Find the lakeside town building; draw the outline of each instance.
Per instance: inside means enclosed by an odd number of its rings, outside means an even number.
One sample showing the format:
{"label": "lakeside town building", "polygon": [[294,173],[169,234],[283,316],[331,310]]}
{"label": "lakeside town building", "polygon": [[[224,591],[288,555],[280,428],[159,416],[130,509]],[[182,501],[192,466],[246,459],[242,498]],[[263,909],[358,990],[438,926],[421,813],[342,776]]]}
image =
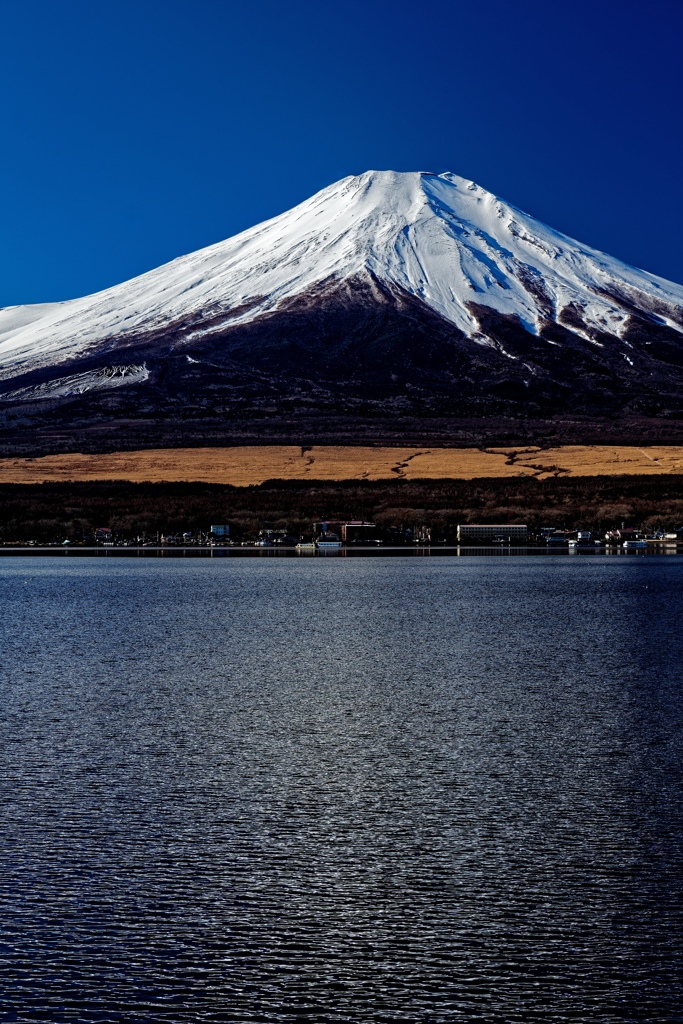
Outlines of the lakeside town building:
{"label": "lakeside town building", "polygon": [[376,537],[377,524],[359,519],[350,519],[331,519],[313,523],[314,536],[317,537],[329,531],[334,531],[343,543],[355,543],[372,540]]}
{"label": "lakeside town building", "polygon": [[489,525],[474,524],[470,525],[457,525],[457,541],[485,541],[489,540],[524,541],[528,540],[528,529],[526,525],[497,524]]}

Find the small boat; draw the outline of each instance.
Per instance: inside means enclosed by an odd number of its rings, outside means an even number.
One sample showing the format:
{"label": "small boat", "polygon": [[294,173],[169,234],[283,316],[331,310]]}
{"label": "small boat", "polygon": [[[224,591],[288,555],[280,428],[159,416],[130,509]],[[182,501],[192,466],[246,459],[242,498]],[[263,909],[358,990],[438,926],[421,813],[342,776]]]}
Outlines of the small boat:
{"label": "small boat", "polygon": [[308,552],[312,552],[316,550],[316,544],[312,541],[300,542],[296,544],[295,549],[298,551]]}
{"label": "small boat", "polygon": [[647,541],[640,539],[636,540],[630,540],[624,541],[623,546],[624,550],[632,550],[647,549]]}
{"label": "small boat", "polygon": [[316,547],[322,551],[336,550],[342,548],[342,543],[337,534],[330,531],[326,531],[316,540]]}

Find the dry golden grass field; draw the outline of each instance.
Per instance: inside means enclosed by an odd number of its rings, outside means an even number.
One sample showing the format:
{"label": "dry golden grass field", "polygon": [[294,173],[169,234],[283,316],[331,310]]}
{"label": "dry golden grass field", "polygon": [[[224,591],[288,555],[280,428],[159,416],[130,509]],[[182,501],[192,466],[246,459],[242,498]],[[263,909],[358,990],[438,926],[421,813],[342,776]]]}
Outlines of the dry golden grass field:
{"label": "dry golden grass field", "polygon": [[531,476],[543,479],[553,476],[578,476],[650,475],[683,473],[683,446],[631,447],[577,445],[552,448],[407,448],[316,446],[307,449],[296,446],[268,446],[145,450],[96,455],[68,454],[32,458],[0,458],[0,483],[34,483],[68,481],[117,480],[135,482],[195,482],[228,484],[241,487],[260,484],[267,480],[318,480],[325,481],[401,479],[468,479]]}

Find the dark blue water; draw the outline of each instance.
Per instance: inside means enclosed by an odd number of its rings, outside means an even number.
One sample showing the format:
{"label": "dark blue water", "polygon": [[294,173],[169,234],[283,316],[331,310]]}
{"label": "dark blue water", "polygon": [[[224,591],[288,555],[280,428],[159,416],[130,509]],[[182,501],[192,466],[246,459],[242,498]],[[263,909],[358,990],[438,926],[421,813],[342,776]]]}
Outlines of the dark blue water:
{"label": "dark blue water", "polygon": [[683,622],[682,559],[579,557],[184,561],[14,558],[0,561],[0,818],[0,1019],[7,1021],[246,1022],[683,1021]]}

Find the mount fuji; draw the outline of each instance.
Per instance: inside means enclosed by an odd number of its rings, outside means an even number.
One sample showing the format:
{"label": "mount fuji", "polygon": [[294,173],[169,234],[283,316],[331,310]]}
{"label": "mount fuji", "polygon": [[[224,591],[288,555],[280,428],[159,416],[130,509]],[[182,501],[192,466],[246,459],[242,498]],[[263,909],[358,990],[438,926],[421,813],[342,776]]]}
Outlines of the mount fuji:
{"label": "mount fuji", "polygon": [[463,423],[474,441],[506,435],[542,436],[564,422],[585,435],[586,424],[608,423],[611,436],[641,434],[645,422],[653,436],[683,436],[683,287],[631,267],[551,229],[468,180],[453,174],[381,171],[342,179],[288,212],[226,240],[99,293],[72,301],[0,309],[0,435],[4,449],[162,444],[287,438],[301,440],[431,437],[462,438]]}

